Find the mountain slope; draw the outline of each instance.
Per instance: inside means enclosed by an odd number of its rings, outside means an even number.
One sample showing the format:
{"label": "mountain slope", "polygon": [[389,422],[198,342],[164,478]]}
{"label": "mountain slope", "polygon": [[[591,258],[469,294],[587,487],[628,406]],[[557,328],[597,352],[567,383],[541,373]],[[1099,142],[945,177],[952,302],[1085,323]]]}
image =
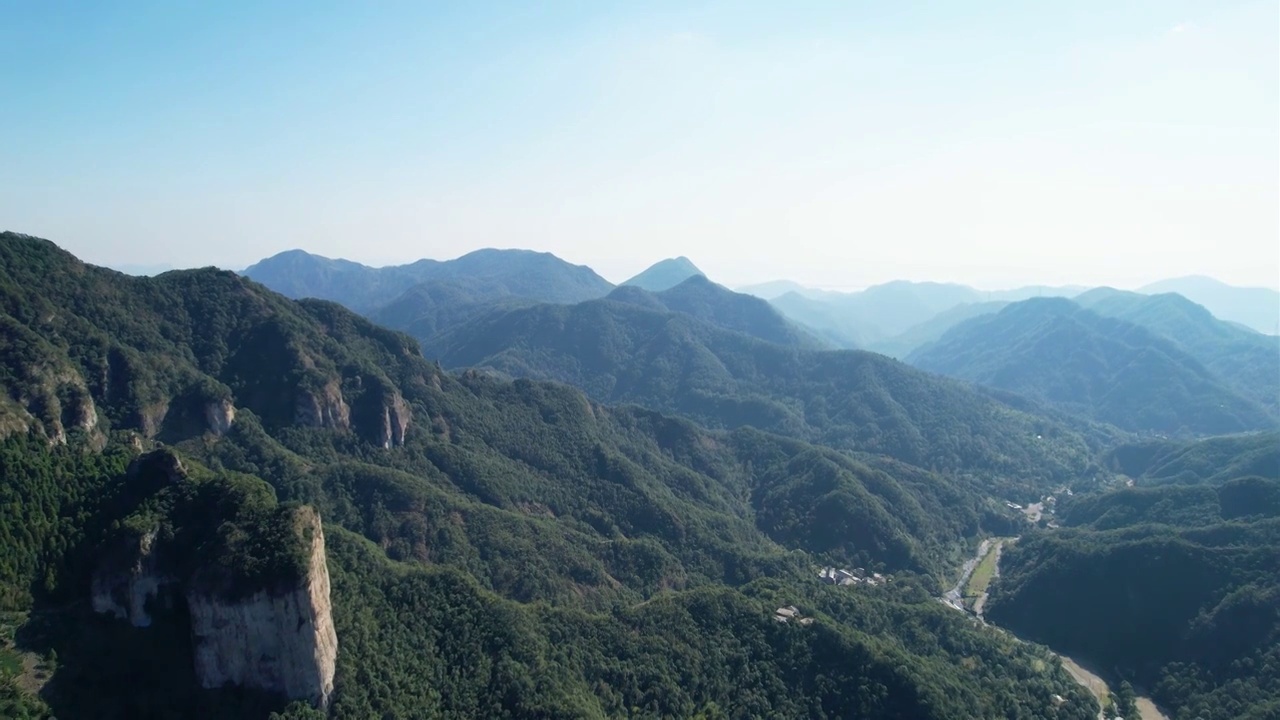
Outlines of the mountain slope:
{"label": "mountain slope", "polygon": [[1280,710],[1280,675],[1273,671],[1280,658],[1280,480],[1245,476],[1213,487],[1168,485],[1152,488],[1129,488],[1102,495],[1062,498],[1058,514],[1061,530],[1033,532],[1006,549],[986,614],[994,621],[1057,648],[1116,677],[1142,685],[1171,716],[1215,720],[1275,717]]}
{"label": "mountain slope", "polygon": [[1249,476],[1280,478],[1280,431],[1242,435],[1223,436],[1183,442],[1160,440],[1121,445],[1108,451],[1103,462],[1116,471],[1132,478],[1140,485],[1177,483],[1186,484],[1212,483],[1219,484],[1228,480]]}
{"label": "mountain slope", "polygon": [[[117,527],[169,549],[183,527],[165,517],[195,517],[215,532],[214,542],[194,544],[209,565],[242,568],[270,585],[287,579],[272,550],[289,552],[251,512],[249,530],[180,500],[187,485],[162,474],[159,491],[121,513],[113,500],[135,480],[122,465],[163,438],[166,467],[222,478],[240,496],[286,519],[304,502],[323,518],[338,646],[330,717],[610,717],[630,714],[906,718],[1044,716],[1057,694],[1070,700],[1057,717],[1090,718],[1097,708],[1042,651],[971,624],[930,597],[979,534],[1012,531],[1017,524],[990,498],[965,485],[879,457],[855,457],[748,429],[717,433],[643,409],[603,407],[564,385],[448,374],[420,356],[410,338],[378,327],[331,302],[288,300],[234,274],[206,269],[138,279],[81,263],[44,240],[0,235],[1,386],[0,535],[9,551],[0,556],[0,600],[11,610],[38,612],[2,618],[20,650],[45,657],[53,677],[38,700],[4,677],[0,704],[42,716],[255,717],[283,708],[284,698],[240,688],[201,690],[191,671],[193,610],[182,603],[151,607],[156,622],[147,631],[88,613],[83,597],[95,568],[110,560],[97,529]],[[891,571],[895,581],[880,587],[828,587],[817,583],[815,568],[831,562]],[[794,604],[809,622],[778,622],[775,609]],[[236,510],[215,493],[212,510]],[[315,717],[296,704],[287,717]]]}
{"label": "mountain slope", "polygon": [[1280,292],[1269,288],[1251,288],[1231,286],[1211,278],[1202,276],[1190,276],[1160,281],[1140,288],[1138,292],[1148,294],[1176,293],[1208,309],[1214,316],[1230,322],[1239,323],[1261,333],[1273,335],[1280,333]]}
{"label": "mountain slope", "polygon": [[374,322],[411,335],[426,346],[434,336],[498,308],[513,308],[536,304],[538,300],[491,292],[472,283],[441,280],[416,285],[386,305],[371,311],[366,315]]}
{"label": "mountain slope", "polygon": [[1196,360],[1171,343],[1138,326],[1098,315],[1064,299],[1033,299],[1014,304],[993,315],[974,318],[951,329],[941,339],[912,353],[907,360],[917,367],[1025,395],[1133,431],[1178,434],[1214,434],[1275,427],[1277,418],[1260,405],[1235,393]]}
{"label": "mountain slope", "polygon": [[623,286],[632,286],[653,292],[660,292],[674,287],[693,277],[704,275],[687,257],[681,257],[665,259],[656,263],[640,273],[622,283]]}
{"label": "mountain slope", "polygon": [[969,319],[995,313],[1007,306],[1009,302],[999,301],[990,301],[975,303],[964,303],[943,311],[895,336],[869,343],[865,349],[901,359],[906,357],[913,351],[939,339],[951,328]]}
{"label": "mountain slope", "polygon": [[1101,315],[1124,320],[1143,327],[1163,337],[1196,359],[1237,393],[1255,401],[1275,414],[1280,413],[1280,337],[1260,334],[1216,318],[1206,309],[1177,294],[1142,295],[1104,288],[1100,288],[1077,297],[1075,302]]}
{"label": "mountain slope", "polygon": [[1085,288],[1071,287],[1030,286],[1000,291],[982,291],[962,285],[930,282],[893,281],[851,293],[839,293],[798,288],[788,292],[778,292],[769,300],[787,316],[818,331],[821,336],[840,347],[866,349],[900,358],[927,342],[937,339],[945,329],[964,319],[991,312],[1009,303],[1043,296],[1066,297],[1078,294]]}
{"label": "mountain slope", "polygon": [[879,355],[853,351],[814,352],[780,346],[714,327],[686,316],[605,300],[566,306],[539,306],[489,315],[441,338],[439,358],[448,367],[486,366],[511,375],[563,381],[585,389],[592,397],[608,402],[634,403],[687,416],[714,427],[734,428],[748,425],[834,447],[886,454],[923,467],[969,473],[1016,484],[1026,493],[1026,484],[1085,475],[1089,452],[1081,437],[1055,420],[1023,413],[962,384],[923,373]]}
{"label": "mountain slope", "polygon": [[734,292],[714,283],[700,275],[695,275],[673,287],[657,293],[648,293],[634,286],[622,286],[609,295],[607,299],[685,314],[721,328],[740,332],[773,343],[810,349],[822,349],[829,346],[807,331],[784,317],[766,302],[753,296]]}
{"label": "mountain slope", "polygon": [[290,298],[315,298],[332,300],[358,312],[369,312],[389,303],[418,284],[447,281],[462,287],[468,292],[493,296],[511,296],[545,302],[574,302],[605,296],[613,286],[585,266],[572,265],[550,254],[523,250],[483,249],[449,261],[423,260],[404,265],[374,268],[344,260],[332,260],[298,250],[281,253],[246,268],[242,274]]}

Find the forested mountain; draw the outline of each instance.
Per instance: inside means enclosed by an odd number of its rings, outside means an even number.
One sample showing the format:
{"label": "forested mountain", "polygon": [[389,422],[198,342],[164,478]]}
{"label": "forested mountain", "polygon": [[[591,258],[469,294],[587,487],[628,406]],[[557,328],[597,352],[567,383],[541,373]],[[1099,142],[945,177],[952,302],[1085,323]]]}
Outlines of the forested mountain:
{"label": "forested mountain", "polygon": [[344,260],[333,260],[297,250],[281,253],[246,268],[242,274],[290,298],[314,298],[332,300],[358,312],[367,313],[387,305],[415,286],[424,283],[446,283],[468,294],[495,298],[508,296],[546,302],[575,302],[604,296],[614,287],[589,268],[570,264],[550,254],[523,250],[484,249],[447,261],[424,259],[405,265],[374,268]]}
{"label": "forested mountain", "polygon": [[1280,716],[1280,479],[1240,475],[1217,485],[1164,485],[1152,488],[1128,488],[1104,495],[1061,498],[1058,519],[1063,529],[1032,533],[1005,550],[986,617],[1027,637],[1048,643],[1113,677],[1142,687],[1177,720],[1263,720]]}
{"label": "forested mountain", "polygon": [[948,331],[941,339],[912,353],[906,360],[916,367],[1023,394],[1131,431],[1182,435],[1226,433],[1276,427],[1277,417],[1262,405],[1233,391],[1227,383],[1174,343],[1130,322],[1104,317],[1062,298],[1029,300],[1011,305],[997,313],[968,320]]}
{"label": "forested mountain", "polygon": [[915,350],[937,340],[953,327],[972,318],[993,314],[1010,304],[1004,301],[990,301],[988,302],[965,303],[943,311],[895,336],[869,343],[865,349],[900,359],[905,358]]}
{"label": "forested mountain", "polygon": [[633,286],[621,286],[609,295],[608,299],[654,309],[659,309],[685,314],[721,328],[737,331],[773,343],[810,349],[826,349],[830,346],[805,329],[788,320],[766,302],[753,296],[734,292],[710,281],[701,275],[695,275],[666,290],[653,294]]}
{"label": "forested mountain", "polygon": [[367,317],[380,325],[410,334],[425,347],[438,335],[493,310],[515,308],[538,304],[537,300],[492,292],[465,282],[435,281],[414,286],[388,304],[367,313]]}
{"label": "forested mountain", "polygon": [[1205,308],[1178,294],[1145,295],[1104,288],[1099,288],[1077,297],[1076,302],[1100,315],[1124,320],[1143,327],[1168,340],[1199,362],[1239,395],[1252,399],[1275,414],[1280,412],[1280,337],[1260,334],[1243,327],[1217,319]]}
{"label": "forested mountain", "polygon": [[925,468],[978,476],[992,488],[1009,483],[1012,492],[1033,495],[1038,484],[1094,477],[1089,443],[1111,440],[1107,433],[1086,439],[1059,420],[1023,412],[966,385],[924,373],[877,354],[854,351],[810,351],[786,347],[715,327],[687,316],[604,299],[571,306],[544,305],[488,315],[442,337],[435,354],[446,367],[488,367],[510,375],[563,381],[582,388],[599,401],[636,404],[686,416],[713,427],[732,428],[750,426],[837,448],[884,454]]}
{"label": "forested mountain", "polygon": [[636,287],[652,292],[661,292],[674,287],[693,277],[705,276],[687,257],[681,257],[665,259],[656,263],[640,273],[622,283],[622,285]]}
{"label": "forested mountain", "polygon": [[1269,432],[1217,437],[1193,441],[1154,440],[1121,445],[1107,452],[1104,462],[1109,468],[1144,485],[1176,483],[1188,484],[1207,483],[1217,484],[1229,479],[1247,476],[1280,477],[1280,432]]}
{"label": "forested mountain", "polygon": [[[202,589],[183,602],[120,606],[114,593],[96,590],[103,566],[118,566],[120,582],[211,586],[244,609],[297,585],[299,547],[311,546],[308,588],[325,576],[322,608],[336,633],[336,669],[326,711],[329,717],[703,717],[1091,718],[1097,706],[1045,652],[969,622],[931,597],[978,534],[1012,532],[1015,520],[977,487],[877,455],[852,456],[749,429],[718,433],[647,410],[601,406],[566,386],[445,372],[421,356],[410,337],[379,328],[331,302],[288,300],[232,273],[204,269],[139,279],[82,264],[46,241],[7,233],[0,237],[1,406],[0,599],[8,610],[0,636],[0,710],[13,717],[263,717],[287,698],[240,685],[201,691],[191,664],[193,644],[207,649],[212,631]],[[1071,473],[1078,442],[950,383],[903,370],[933,402],[976,401],[952,421],[983,433],[1012,424],[1014,434],[992,437],[993,450]],[[816,568],[833,562],[892,572],[894,581],[879,587],[829,587],[817,583]],[[30,695],[33,659],[52,675],[38,699]],[[690,326],[707,327],[692,318],[600,300]],[[242,575],[187,576],[206,567],[238,568]],[[799,358],[810,354],[710,328]],[[982,438],[955,438],[946,450],[964,454]],[[94,615],[105,606],[146,628]],[[791,604],[799,614],[784,624],[774,610]],[[317,717],[316,711],[294,704],[286,717]],[[890,371],[850,366],[863,379]],[[1045,451],[1021,435],[1043,431]]]}
{"label": "forested mountain", "polygon": [[1231,286],[1211,278],[1202,276],[1190,276],[1156,282],[1140,288],[1138,292],[1149,294],[1176,293],[1206,308],[1216,317],[1229,322],[1239,323],[1261,333],[1273,335],[1280,334],[1280,292],[1270,288],[1256,288]]}

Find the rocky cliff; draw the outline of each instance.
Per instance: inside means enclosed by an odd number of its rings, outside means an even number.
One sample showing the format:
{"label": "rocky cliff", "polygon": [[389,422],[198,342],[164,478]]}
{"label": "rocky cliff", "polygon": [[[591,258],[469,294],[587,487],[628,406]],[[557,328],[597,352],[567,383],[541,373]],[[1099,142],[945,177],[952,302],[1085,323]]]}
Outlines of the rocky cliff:
{"label": "rocky cliff", "polygon": [[347,430],[351,428],[350,408],[344,398],[338,380],[329,380],[319,391],[299,390],[296,399],[295,422],[303,426]]}
{"label": "rocky cliff", "polygon": [[383,406],[382,425],[378,440],[384,449],[403,445],[406,433],[411,420],[411,412],[408,405],[397,391]]}
{"label": "rocky cliff", "polygon": [[217,436],[225,435],[230,429],[234,422],[236,410],[231,400],[223,397],[220,401],[207,403],[205,407],[205,419],[210,431]]}
{"label": "rocky cliff", "polygon": [[266,690],[297,699],[306,699],[320,707],[327,707],[333,688],[337,640],[331,617],[329,578],[325,558],[323,533],[318,515],[308,507],[298,510],[298,530],[310,543],[310,558],[307,575],[298,586],[281,590],[262,590],[237,601],[227,601],[212,594],[189,590],[186,597],[191,619],[196,676],[203,687],[214,688],[229,684]]}
{"label": "rocky cliff", "polygon": [[259,689],[326,707],[333,692],[337,639],[331,616],[330,591],[322,528],[318,513],[306,506],[292,511],[292,527],[307,550],[306,573],[297,581],[258,590],[248,595],[228,597],[217,583],[211,585],[201,577],[201,569],[185,573],[171,548],[153,531],[121,540],[108,550],[91,579],[91,603],[95,612],[111,615],[142,629],[151,626],[154,611],[174,609],[184,598],[189,615],[195,674],[200,686],[211,689],[230,685]]}
{"label": "rocky cliff", "polygon": [[119,619],[128,620],[134,627],[147,627],[151,625],[151,604],[162,601],[161,590],[172,583],[173,579],[163,574],[159,569],[155,549],[156,531],[150,531],[133,541],[125,542],[108,553],[93,575],[91,582],[91,604],[95,612],[112,615]]}

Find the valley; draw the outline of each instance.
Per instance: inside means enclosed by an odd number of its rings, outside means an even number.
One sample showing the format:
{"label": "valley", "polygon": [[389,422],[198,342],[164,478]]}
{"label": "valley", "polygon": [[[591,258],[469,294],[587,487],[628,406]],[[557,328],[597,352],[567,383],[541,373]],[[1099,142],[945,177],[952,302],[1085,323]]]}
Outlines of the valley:
{"label": "valley", "polygon": [[1273,1],[1002,3],[525,2],[226,3],[0,3],[0,521],[0,720],[1280,720],[1280,101],[1280,4]]}
{"label": "valley", "polygon": [[[1003,548],[1008,544],[1015,543],[1019,538],[997,538],[981,542],[974,556],[964,563],[959,581],[942,598],[944,602],[955,609],[973,614],[979,621],[986,622],[982,612],[988,597],[988,588],[991,581],[999,576],[999,563]],[[1112,697],[1113,691],[1105,680],[1067,655],[1055,652],[1063,667],[1078,684],[1089,691],[1096,699],[1099,707],[1106,708]],[[1137,710],[1137,717],[1143,720],[1171,720],[1148,697],[1134,696],[1133,701]],[[1099,710],[1098,719],[1105,720],[1106,714]]]}
{"label": "valley", "polygon": [[[211,717],[361,718],[380,707],[413,716],[712,717],[726,708],[734,715],[968,717],[995,713],[1092,719],[1101,707],[1070,661],[1060,670],[1045,645],[1076,659],[1101,657],[1093,630],[1058,637],[1035,619],[1049,616],[1095,628],[1130,621],[1074,569],[1077,550],[1119,552],[1136,532],[1219,555],[1236,546],[1202,530],[1217,518],[1250,535],[1231,575],[1218,575],[1178,611],[1211,612],[1230,634],[1275,632],[1253,612],[1272,601],[1264,576],[1280,447],[1272,433],[1155,440],[1015,394],[943,377],[868,351],[838,349],[760,300],[731,292],[679,263],[619,289],[586,282],[589,299],[552,302],[532,279],[549,266],[580,280],[592,276],[536,254],[483,253],[460,265],[426,264],[432,275],[395,303],[422,334],[411,338],[328,300],[291,300],[237,274],[205,268],[137,279],[85,264],[44,240],[7,233],[0,244],[5,328],[1,437],[0,536],[13,551],[0,566],[0,604],[22,615],[5,673],[6,701],[31,717],[82,715],[91,704],[122,716],[200,710]],[[1266,679],[1228,669],[1192,683],[1169,646],[1162,676],[1128,655],[1108,664],[1165,703],[1205,708],[1211,697],[1255,687],[1232,701],[1265,713]],[[823,566],[892,579],[851,588],[813,580]],[[366,269],[332,286],[365,298],[361,283],[383,283]],[[147,677],[157,690],[132,694],[129,672]],[[1265,651],[1243,641],[1238,652],[1267,663]],[[1146,530],[1147,514],[1181,529]],[[107,647],[129,660],[106,665]],[[804,621],[778,622],[779,607]],[[1089,587],[1063,609],[1053,603]]]}

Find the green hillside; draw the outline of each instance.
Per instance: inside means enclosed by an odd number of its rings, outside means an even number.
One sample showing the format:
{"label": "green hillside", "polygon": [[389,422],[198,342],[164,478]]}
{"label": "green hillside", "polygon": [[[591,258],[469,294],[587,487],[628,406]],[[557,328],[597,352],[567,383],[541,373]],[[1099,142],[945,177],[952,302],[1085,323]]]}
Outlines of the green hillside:
{"label": "green hillside", "polygon": [[[331,302],[291,302],[235,274],[204,270],[135,279],[80,263],[46,241],[11,234],[1,237],[4,338],[0,534],[7,549],[0,588],[17,650],[41,656],[51,675],[37,699],[11,671],[0,677],[0,709],[33,717],[263,717],[285,700],[232,688],[204,692],[193,687],[182,606],[157,612],[151,628],[138,629],[88,613],[83,590],[114,533],[153,526],[173,553],[172,573],[233,567],[237,575],[200,575],[231,594],[289,580],[295,564],[279,529],[301,503],[317,511],[325,524],[339,654],[331,717],[881,717],[885,718],[1042,717],[1061,695],[1058,717],[1092,718],[1097,706],[1044,652],[966,621],[932,598],[979,535],[1008,532],[1016,520],[976,488],[879,456],[852,456],[753,430],[711,431],[646,410],[598,405],[568,386],[445,373],[419,354],[411,338],[376,327]],[[817,582],[817,569],[828,562],[888,572],[895,580],[879,588],[830,588]],[[184,466],[180,479],[138,484],[134,458],[164,442],[165,467]],[[779,623],[773,611],[788,604],[812,622]],[[294,704],[288,717],[313,717],[315,712]]]}
{"label": "green hillside", "polygon": [[913,366],[1021,394],[1130,431],[1176,435],[1207,435],[1275,428],[1279,422],[1274,414],[1254,400],[1236,393],[1225,380],[1173,343],[1134,323],[1101,316],[1063,298],[1026,300],[1009,306],[995,314],[974,318],[952,328],[936,342],[916,350],[907,359]]}
{"label": "green hillside", "polygon": [[1236,393],[1254,401],[1275,414],[1280,410],[1280,336],[1264,335],[1216,318],[1206,309],[1177,294],[1144,295],[1100,288],[1075,298],[1076,303],[1101,315],[1127,321],[1145,328],[1167,340],[1194,358]]}
{"label": "green hillside", "polygon": [[1216,437],[1193,441],[1153,440],[1119,445],[1104,456],[1103,463],[1116,472],[1134,479],[1140,484],[1197,483],[1218,483],[1245,476],[1280,477],[1280,431]]}
{"label": "green hillside", "polygon": [[609,295],[608,299],[649,308],[684,314],[718,327],[743,333],[768,342],[806,349],[829,349],[831,345],[819,339],[808,330],[787,319],[766,302],[753,296],[737,293],[712,282],[701,275],[695,275],[668,289],[653,294],[633,286],[621,286]]}
{"label": "green hillside", "polygon": [[1143,688],[1178,720],[1266,719],[1280,714],[1280,582],[1280,478],[1243,477],[1215,487],[1167,485],[1156,488],[1129,488],[1105,495],[1064,498],[1058,514],[1064,529],[1033,532],[1005,551],[986,615],[993,621],[1086,662],[1113,677]]}
{"label": "green hillside", "polygon": [[1114,438],[1114,434],[1079,423],[1020,410],[964,384],[924,373],[877,354],[853,351],[816,352],[785,347],[718,328],[683,315],[605,300],[570,306],[540,306],[490,314],[441,338],[438,346],[425,349],[448,367],[489,367],[509,375],[563,381],[582,388],[600,402],[636,404],[689,417],[710,427],[731,428],[750,426],[834,448],[886,455],[930,470],[972,478],[987,489],[1034,497],[1047,485],[1095,478],[1091,447]]}

